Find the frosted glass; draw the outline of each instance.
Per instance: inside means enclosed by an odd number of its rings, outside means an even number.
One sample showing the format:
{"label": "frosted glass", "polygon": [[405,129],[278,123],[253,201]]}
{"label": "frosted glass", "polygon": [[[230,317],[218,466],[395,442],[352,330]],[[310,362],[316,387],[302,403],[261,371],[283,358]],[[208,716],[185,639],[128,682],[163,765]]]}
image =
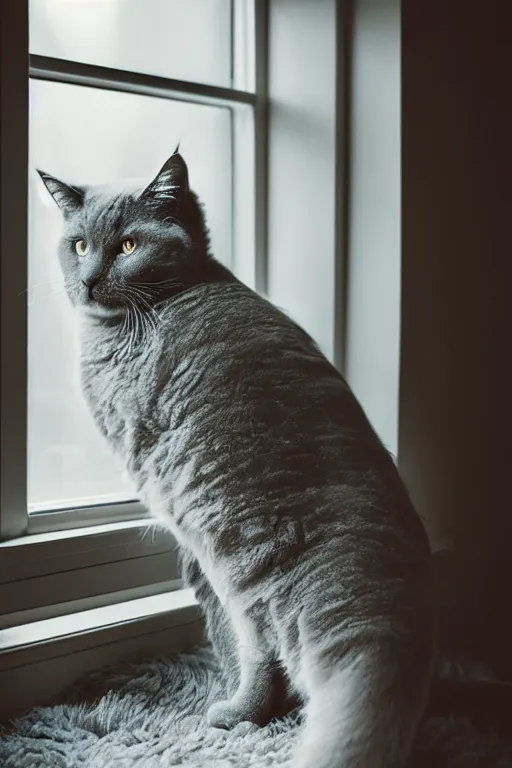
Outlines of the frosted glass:
{"label": "frosted glass", "polygon": [[232,262],[232,160],[230,112],[225,109],[33,80],[30,87],[29,277],[28,492],[30,510],[79,506],[133,498],[133,490],[103,439],[97,432],[80,391],[77,358],[76,317],[64,293],[56,251],[61,225],[60,213],[34,170],[39,168],[71,182],[98,183],[136,178],[149,182],[180,141],[180,149],[189,166],[191,187],[199,194],[205,205],[215,255],[229,266]]}
{"label": "frosted glass", "polygon": [[[30,53],[121,69],[222,86],[231,86],[231,53],[233,44],[232,35],[231,2],[227,0],[30,0]],[[244,8],[246,0],[235,0],[238,10]]]}

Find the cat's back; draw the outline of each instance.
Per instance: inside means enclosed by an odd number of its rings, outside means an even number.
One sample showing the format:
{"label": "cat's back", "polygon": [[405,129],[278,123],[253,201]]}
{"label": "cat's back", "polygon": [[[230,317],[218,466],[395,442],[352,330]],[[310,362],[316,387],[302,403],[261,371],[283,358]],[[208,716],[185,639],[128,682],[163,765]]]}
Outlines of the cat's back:
{"label": "cat's back", "polygon": [[234,279],[200,285],[169,303],[161,319],[169,342],[165,347],[174,368],[170,376],[177,371],[176,384],[183,373],[204,372],[200,384],[194,390],[194,397],[205,396],[231,409],[241,406],[244,410],[246,426],[254,419],[254,425],[281,428],[288,422],[291,428],[301,427],[311,434],[318,430],[326,433],[336,425],[360,431],[371,441],[376,437],[357,401],[340,372],[327,360],[311,337],[280,309]]}
{"label": "cat's back", "polygon": [[205,354],[209,356],[210,370],[217,369],[227,376],[237,374],[237,381],[271,378],[276,386],[299,375],[305,385],[309,381],[321,386],[322,379],[329,378],[343,389],[347,388],[342,376],[327,360],[311,337],[280,309],[234,278],[229,280],[203,284],[180,296],[167,307],[162,319],[178,358]]}
{"label": "cat's back", "polygon": [[281,311],[234,279],[199,287],[170,304],[162,321],[169,339],[165,349],[169,367],[169,391],[164,393],[163,407],[169,403],[169,423],[177,423],[175,413],[183,414],[183,431],[188,445],[215,446],[215,455],[233,477],[238,469],[246,485],[257,485],[264,474],[269,488],[274,481],[279,493],[291,496],[339,483],[364,488],[366,493],[397,495],[408,506],[403,487],[391,457],[382,444],[343,377],[321,352],[311,337]]}

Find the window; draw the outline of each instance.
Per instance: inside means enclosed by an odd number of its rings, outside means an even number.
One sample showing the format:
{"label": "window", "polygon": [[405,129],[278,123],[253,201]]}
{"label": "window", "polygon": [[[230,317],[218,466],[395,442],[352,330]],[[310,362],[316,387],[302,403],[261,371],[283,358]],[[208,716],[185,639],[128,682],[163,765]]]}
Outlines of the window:
{"label": "window", "polygon": [[[44,616],[57,615],[64,604],[74,600],[93,600],[96,606],[123,595],[153,593],[179,586],[172,536],[151,528],[129,482],[96,429],[81,396],[78,379],[76,319],[64,293],[56,253],[61,217],[34,170],[40,168],[69,181],[97,183],[151,180],[178,143],[189,166],[191,185],[205,204],[215,255],[252,287],[264,289],[265,263],[265,4],[248,0],[60,0],[29,0],[28,17],[23,3],[9,3],[9,34],[26,41],[29,27],[30,76],[27,90],[11,60],[2,60],[2,87],[27,97],[2,118],[2,149],[2,478],[0,584],[1,626],[9,626],[14,613],[30,618],[30,610],[47,606]],[[9,204],[6,193],[16,188],[16,198]],[[23,144],[28,122],[28,157]],[[37,596],[30,580],[38,576]],[[12,132],[18,132],[19,147]]]}
{"label": "window", "polygon": [[[328,357],[343,368],[388,447],[394,448],[398,407],[399,293],[399,87],[399,9],[396,0],[384,3],[390,14],[375,13],[375,5],[322,0],[59,0],[1,0],[0,5],[1,166],[0,281],[1,372],[0,475],[0,680],[15,681],[21,709],[30,703],[38,673],[17,677],[20,655],[2,653],[25,623],[33,622],[30,642],[45,656],[43,623],[69,624],[75,612],[92,607],[110,636],[90,664],[103,663],[113,642],[110,623],[124,622],[134,603],[163,607],[172,589],[174,604],[187,601],[179,586],[173,537],[150,526],[125,479],[92,425],[76,383],[74,319],[59,288],[60,276],[54,253],[59,224],[58,212],[34,173],[34,165],[62,177],[96,181],[152,176],[180,140],[194,186],[205,201],[216,253],[247,283],[265,293],[308,331]],[[49,679],[58,669],[55,663],[41,675],[47,696]],[[95,649],[89,634],[79,646]],[[67,672],[84,668],[82,656]],[[35,647],[24,647],[34,664]],[[83,620],[72,631],[87,631]],[[65,650],[49,650],[56,660]],[[30,25],[30,74],[27,69]]]}
{"label": "window", "polygon": [[[190,166],[191,183],[205,203],[211,232],[213,251],[232,267],[232,217],[231,108],[212,106],[100,89],[33,78],[30,84],[29,96],[30,168],[48,169],[59,178],[90,182],[120,182],[129,175],[144,177],[156,172],[178,143]],[[56,251],[62,216],[36,174],[32,171],[29,184],[28,313],[28,512],[34,514],[48,510],[76,508],[130,500],[134,495],[132,488],[114,461],[106,441],[98,434],[80,393],[77,361],[76,314],[64,293]]]}
{"label": "window", "polygon": [[[2,632],[20,636],[19,628],[30,622],[41,646],[40,619],[65,625],[69,615],[91,607],[108,622],[116,620],[110,606],[130,602],[163,605],[174,588],[173,602],[181,597],[174,542],[168,533],[152,527],[90,421],[76,383],[74,319],[60,290],[54,247],[59,225],[58,213],[34,173],[34,165],[67,178],[114,181],[128,177],[150,178],[180,140],[194,186],[205,201],[217,256],[225,260],[242,280],[265,294],[307,329],[330,359],[342,363],[345,332],[345,165],[347,148],[344,79],[347,75],[344,16],[350,4],[327,1],[249,0],[32,0],[17,0],[0,2],[1,167],[0,286],[1,375],[0,582],[0,667],[19,663],[2,655]],[[30,27],[30,68],[27,72]],[[121,125],[112,121],[121,112]]]}

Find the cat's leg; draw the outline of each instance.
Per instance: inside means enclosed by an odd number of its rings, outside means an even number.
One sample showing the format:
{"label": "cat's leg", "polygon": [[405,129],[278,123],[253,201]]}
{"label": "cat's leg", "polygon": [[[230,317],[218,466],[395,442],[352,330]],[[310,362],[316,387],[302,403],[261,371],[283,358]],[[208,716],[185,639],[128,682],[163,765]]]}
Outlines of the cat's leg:
{"label": "cat's leg", "polygon": [[[239,717],[233,716],[233,706],[226,707],[226,701],[216,705],[217,714],[214,719],[214,709],[210,718],[220,725],[221,720],[226,724],[221,727],[227,727],[230,722],[251,720],[261,725],[275,717],[282,717],[299,704],[298,698],[289,691],[289,683],[281,666],[273,662],[264,662],[267,652],[260,656],[260,665],[255,664],[256,656],[251,657],[247,648],[239,648],[239,643],[249,639],[236,636],[232,622],[208,580],[202,571],[196,558],[187,549],[180,552],[182,572],[185,583],[192,588],[205,616],[206,632],[216,654],[226,686],[228,698],[238,694],[234,701],[241,703]],[[242,658],[245,678],[251,687],[249,668],[260,684],[267,679],[266,685],[261,693],[259,706],[251,706],[247,715],[246,697],[240,685],[240,660]],[[268,667],[273,669],[270,682],[268,681]],[[257,637],[252,637],[252,643],[258,644]],[[268,697],[270,701],[267,707]]]}
{"label": "cat's leg", "polygon": [[209,581],[202,571],[196,558],[187,550],[182,549],[180,555],[182,576],[186,585],[192,588],[205,618],[206,634],[212,646],[220,666],[220,670],[226,686],[228,696],[232,695],[237,689],[239,681],[239,664],[236,638],[231,622],[225,609],[221,603]]}
{"label": "cat's leg", "polygon": [[238,687],[231,699],[215,703],[208,712],[208,723],[214,727],[230,729],[241,722],[248,721],[261,726],[268,721],[280,683],[281,668],[273,657],[270,648],[266,645],[261,626],[255,617],[243,612],[236,607],[230,606],[229,614],[237,641],[239,670],[239,682]]}

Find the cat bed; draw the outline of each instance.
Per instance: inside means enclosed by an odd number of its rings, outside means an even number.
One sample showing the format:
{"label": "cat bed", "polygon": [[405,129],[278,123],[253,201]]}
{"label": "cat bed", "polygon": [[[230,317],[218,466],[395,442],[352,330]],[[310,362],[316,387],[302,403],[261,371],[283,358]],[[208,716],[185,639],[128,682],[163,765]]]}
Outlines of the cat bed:
{"label": "cat bed", "polygon": [[[210,704],[224,696],[224,684],[211,650],[202,649],[193,654],[172,656],[112,667],[93,674],[66,694],[64,703],[31,710],[2,733],[0,741],[0,765],[4,768],[162,768],[182,766],[186,768],[260,768],[272,766],[291,766],[290,757],[301,726],[299,711],[261,728],[244,722],[229,732],[208,727],[205,716]],[[512,765],[512,727],[509,739],[490,727],[480,727],[466,718],[448,717],[426,717],[419,730],[410,763],[411,768],[505,768]]]}

